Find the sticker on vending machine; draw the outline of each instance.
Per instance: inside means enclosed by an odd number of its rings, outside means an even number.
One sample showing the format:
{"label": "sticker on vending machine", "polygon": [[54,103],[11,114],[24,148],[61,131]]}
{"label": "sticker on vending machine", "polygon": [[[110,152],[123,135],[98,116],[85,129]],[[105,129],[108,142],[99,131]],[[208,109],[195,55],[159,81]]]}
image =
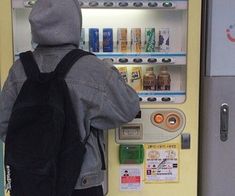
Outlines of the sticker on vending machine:
{"label": "sticker on vending machine", "polygon": [[174,182],[178,182],[179,178],[179,148],[178,144],[148,144],[146,145],[145,146],[145,154],[144,171],[145,183],[163,183]]}
{"label": "sticker on vending machine", "polygon": [[141,169],[142,171],[141,167],[137,166],[121,166],[120,169],[120,190],[123,191],[140,191],[142,186]]}

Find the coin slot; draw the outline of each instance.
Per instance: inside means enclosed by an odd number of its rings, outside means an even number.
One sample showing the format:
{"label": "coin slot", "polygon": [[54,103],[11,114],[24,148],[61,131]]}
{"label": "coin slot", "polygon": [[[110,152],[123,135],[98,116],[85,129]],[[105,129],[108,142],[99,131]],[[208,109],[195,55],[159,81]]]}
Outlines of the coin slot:
{"label": "coin slot", "polygon": [[180,125],[180,117],[176,114],[169,114],[166,119],[166,125],[169,129],[169,131],[176,131],[177,127],[178,129]]}

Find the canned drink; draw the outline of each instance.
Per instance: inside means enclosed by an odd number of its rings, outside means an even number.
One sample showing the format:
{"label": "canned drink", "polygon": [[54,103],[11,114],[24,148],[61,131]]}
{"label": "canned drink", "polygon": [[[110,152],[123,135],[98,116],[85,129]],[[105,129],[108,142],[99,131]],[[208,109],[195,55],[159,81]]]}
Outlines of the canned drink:
{"label": "canned drink", "polygon": [[99,29],[97,28],[90,28],[89,31],[89,51],[92,52],[99,52]]}
{"label": "canned drink", "polygon": [[113,52],[113,29],[111,28],[104,28],[103,31],[103,52]]}
{"label": "canned drink", "polygon": [[80,39],[79,48],[83,50],[85,49],[85,29],[83,28],[82,27]]}
{"label": "canned drink", "polygon": [[118,52],[127,52],[127,28],[118,28],[117,35],[117,44]]}
{"label": "canned drink", "polygon": [[142,90],[142,67],[138,67],[140,66],[136,67],[132,67],[131,72],[131,80],[130,84],[135,91],[137,91],[137,92]]}
{"label": "canned drink", "polygon": [[169,32],[169,28],[163,28],[159,30],[159,51],[161,52],[165,52],[169,50],[170,49],[169,40],[170,37]]}
{"label": "canned drink", "polygon": [[146,28],[145,31],[145,43],[146,41],[145,46],[145,52],[155,52],[155,28]]}
{"label": "canned drink", "polygon": [[117,67],[118,70],[120,74],[123,78],[126,83],[128,83],[128,76],[127,67],[125,66],[121,66],[123,67]]}
{"label": "canned drink", "polygon": [[131,51],[134,52],[141,52],[141,28],[132,28],[131,31]]}

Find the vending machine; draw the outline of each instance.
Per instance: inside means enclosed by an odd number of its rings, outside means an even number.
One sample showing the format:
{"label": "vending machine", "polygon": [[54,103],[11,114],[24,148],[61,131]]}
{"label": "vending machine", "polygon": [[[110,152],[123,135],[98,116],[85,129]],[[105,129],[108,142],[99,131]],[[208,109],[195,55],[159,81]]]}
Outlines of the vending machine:
{"label": "vending machine", "polygon": [[235,153],[234,149],[235,139],[235,127],[233,119],[235,115],[235,91],[234,87],[235,79],[235,65],[234,67],[235,58],[234,54],[235,50],[235,15],[234,11],[235,3],[233,0],[226,0],[222,1],[216,0],[210,0],[206,1],[203,1],[203,14],[202,59],[201,85],[202,89],[201,91],[200,132],[200,159],[199,192],[200,196],[234,196],[235,174]]}
{"label": "vending machine", "polygon": [[[107,61],[115,65],[128,85],[135,89],[139,96],[141,110],[133,121],[114,130],[107,130],[107,174],[103,185],[106,196],[126,196],[130,194],[138,196],[142,195],[151,196],[160,195],[197,196],[198,148],[199,83],[200,47],[201,0],[78,0],[82,9],[83,25],[80,48],[93,52],[102,60]],[[12,50],[14,54],[11,59],[18,58],[19,53],[26,50],[33,50],[34,46],[31,42],[28,15],[36,0],[12,0],[12,7],[12,23],[7,24],[13,31],[13,39],[9,38],[8,42],[13,44]]]}

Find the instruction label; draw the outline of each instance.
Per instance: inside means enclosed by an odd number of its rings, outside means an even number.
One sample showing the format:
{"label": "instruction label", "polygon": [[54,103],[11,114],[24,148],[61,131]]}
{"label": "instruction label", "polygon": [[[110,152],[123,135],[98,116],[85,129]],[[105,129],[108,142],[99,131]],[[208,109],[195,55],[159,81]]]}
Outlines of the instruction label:
{"label": "instruction label", "polygon": [[179,173],[178,169],[179,161],[179,149],[178,144],[161,144],[163,145],[155,144],[149,144],[145,145],[145,158],[144,169],[145,183],[155,183],[174,182],[178,182],[179,176],[178,178]]}
{"label": "instruction label", "polygon": [[121,166],[120,169],[120,190],[123,191],[139,191],[141,188],[141,167],[131,166]]}

